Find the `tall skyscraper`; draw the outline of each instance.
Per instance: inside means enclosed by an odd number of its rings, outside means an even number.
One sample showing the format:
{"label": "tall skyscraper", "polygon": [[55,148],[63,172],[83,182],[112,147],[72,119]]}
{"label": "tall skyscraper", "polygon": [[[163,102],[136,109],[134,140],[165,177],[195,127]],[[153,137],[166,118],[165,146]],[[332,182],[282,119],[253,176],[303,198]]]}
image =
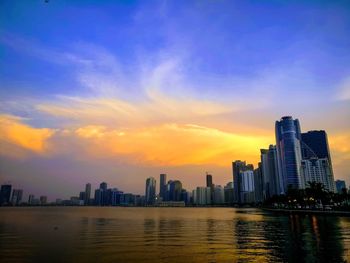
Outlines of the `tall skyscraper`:
{"label": "tall skyscraper", "polygon": [[298,119],[293,120],[292,116],[286,116],[282,117],[280,121],[276,121],[275,127],[276,137],[276,144],[278,160],[278,164],[281,172],[281,177],[283,181],[283,192],[286,192],[289,188],[300,189],[304,189],[304,180],[301,173],[301,138],[300,125]]}
{"label": "tall skyscraper", "polygon": [[151,177],[150,177],[146,179],[145,200],[146,204],[149,205],[153,205],[155,203],[156,195],[156,182],[155,178]]}
{"label": "tall skyscraper", "polygon": [[236,161],[232,163],[233,172],[234,192],[235,202],[239,203],[240,204],[250,202],[254,202],[255,197],[254,190],[254,171],[253,173],[254,168],[253,165],[249,164],[248,165],[244,162],[239,160]]}
{"label": "tall skyscraper", "polygon": [[5,185],[1,185],[0,196],[0,205],[2,205],[9,204],[11,195],[11,191],[12,187],[10,184],[3,184]]}
{"label": "tall skyscraper", "polygon": [[167,175],[165,174],[160,174],[160,180],[159,195],[163,200],[165,200],[166,192],[166,187],[167,189],[166,183],[166,179]]}
{"label": "tall skyscraper", "polygon": [[212,175],[208,173],[206,175],[206,186],[208,187],[212,187],[213,185]]}
{"label": "tall skyscraper", "polygon": [[326,190],[333,192],[335,192],[334,177],[331,159],[328,143],[328,140],[326,132],[322,130],[318,131],[310,131],[306,133],[301,133],[302,142],[301,146],[302,152],[302,170],[304,174],[305,184],[306,184],[310,181],[318,182],[323,184]]}
{"label": "tall skyscraper", "polygon": [[11,200],[12,205],[19,205],[21,203],[23,195],[23,190],[21,189],[15,189],[12,191],[12,195]]}
{"label": "tall skyscraper", "polygon": [[254,171],[254,181],[255,197],[255,201],[258,202],[263,202],[264,200],[264,182],[262,172],[262,167],[261,163],[259,163],[257,168]]}
{"label": "tall skyscraper", "polygon": [[281,174],[279,170],[277,153],[276,146],[270,145],[268,149],[261,149],[261,170],[263,178],[263,195],[264,199],[270,198],[274,195],[280,195],[283,191],[284,188]]}
{"label": "tall skyscraper", "polygon": [[85,189],[85,198],[84,203],[85,205],[89,205],[90,200],[91,196],[91,184],[89,183],[87,183]]}
{"label": "tall skyscraper", "polygon": [[[314,131],[310,131],[301,134],[302,142],[306,144],[318,158],[328,158],[330,161],[331,159],[329,148],[327,135],[325,131],[323,130],[318,130],[320,131],[312,130]],[[303,159],[308,159],[308,154],[309,154],[308,150],[304,148],[302,144],[302,149]]]}
{"label": "tall skyscraper", "polygon": [[213,204],[214,198],[214,187],[212,175],[208,173],[206,173],[206,186],[210,188],[211,190],[211,201]]}

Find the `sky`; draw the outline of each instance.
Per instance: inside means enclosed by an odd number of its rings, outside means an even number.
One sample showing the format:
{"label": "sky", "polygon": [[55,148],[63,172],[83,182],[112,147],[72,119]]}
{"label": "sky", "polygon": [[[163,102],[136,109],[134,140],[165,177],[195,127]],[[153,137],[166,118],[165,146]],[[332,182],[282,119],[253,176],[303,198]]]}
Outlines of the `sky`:
{"label": "sky", "polygon": [[5,0],[0,2],[0,183],[10,182],[16,188],[23,188],[25,194],[47,195],[50,199],[76,196],[89,181],[96,189],[101,181],[126,192],[144,194],[145,178],[152,176],[159,180],[159,173],[168,173],[168,179],[180,179],[187,190],[205,185],[205,172],[211,173],[215,184],[223,185],[232,180],[231,162],[235,160],[244,160],[256,166],[260,158],[260,149],[275,143],[274,122],[287,114],[299,119],[302,131],[315,130],[327,130],[335,177],[350,182],[350,7],[349,1],[115,1],[15,1]]}

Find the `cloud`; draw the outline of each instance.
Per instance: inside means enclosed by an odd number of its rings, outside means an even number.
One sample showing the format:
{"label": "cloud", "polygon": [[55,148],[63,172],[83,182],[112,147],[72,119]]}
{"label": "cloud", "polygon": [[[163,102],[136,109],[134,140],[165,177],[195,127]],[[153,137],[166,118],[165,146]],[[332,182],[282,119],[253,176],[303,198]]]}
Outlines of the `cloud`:
{"label": "cloud", "polygon": [[[0,115],[0,138],[1,144],[5,147],[0,147],[4,150],[4,148],[8,149],[8,143],[16,146],[39,154],[43,154],[47,148],[47,142],[49,138],[53,136],[55,132],[53,129],[45,128],[34,128],[30,126],[23,123],[23,120],[17,117],[8,115]],[[2,154],[6,154],[7,151],[1,151]]]}

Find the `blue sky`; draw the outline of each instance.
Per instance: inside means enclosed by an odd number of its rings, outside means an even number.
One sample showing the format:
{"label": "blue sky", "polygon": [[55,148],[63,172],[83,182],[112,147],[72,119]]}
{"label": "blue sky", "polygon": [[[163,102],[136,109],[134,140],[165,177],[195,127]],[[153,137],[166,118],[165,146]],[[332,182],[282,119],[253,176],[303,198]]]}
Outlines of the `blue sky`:
{"label": "blue sky", "polygon": [[[348,140],[350,132],[350,4],[346,1],[75,1],[60,1],[50,0],[48,4],[43,1],[0,1],[0,111],[7,125],[24,125],[40,140],[40,146],[10,138],[2,142],[26,153],[21,155],[21,160],[30,163],[31,158],[45,162],[61,164],[65,158],[70,159],[69,169],[74,171],[76,182],[83,180],[77,167],[72,169],[70,155],[75,156],[75,151],[56,146],[72,140],[83,153],[89,150],[80,149],[81,137],[98,140],[104,150],[113,154],[106,156],[86,154],[86,159],[106,158],[106,168],[118,159],[126,157],[127,170],[121,163],[119,168],[142,174],[134,179],[143,182],[130,190],[141,191],[145,174],[140,173],[140,162],[154,171],[154,161],[150,166],[149,159],[160,161],[164,170],[184,165],[183,170],[175,170],[184,181],[194,187],[195,181],[185,170],[205,171],[206,166],[217,172],[221,184],[231,179],[229,160],[246,158],[248,162],[257,163],[259,150],[268,141],[274,144],[273,131],[274,121],[284,115],[292,115],[300,119],[303,130],[324,129],[328,132],[333,150],[337,177],[349,179],[349,148],[342,144]],[[140,148],[129,148],[125,142],[118,141],[117,147],[124,147],[122,152],[104,148],[102,138],[118,133],[123,138],[130,132],[141,146],[148,147],[139,136],[146,133],[161,137],[166,143],[149,156]],[[187,161],[176,155],[168,159],[162,157],[178,150],[169,145],[173,138],[191,137],[192,131],[201,127],[203,140],[194,145],[183,141],[185,146],[198,150],[203,158],[195,159],[189,153]],[[2,155],[3,179],[21,183],[25,166],[16,171],[5,166],[10,162],[15,166],[19,164],[18,157]],[[256,143],[248,148],[257,152],[253,156],[214,142],[235,142],[244,134]],[[207,141],[211,141],[216,156],[205,156]],[[103,179],[113,181],[110,171],[105,177],[97,177],[96,182]],[[68,169],[62,172],[62,178],[72,178]],[[32,165],[34,172],[43,167]],[[58,182],[61,178],[59,174],[52,179]],[[44,153],[44,143],[50,149]],[[125,188],[130,186],[118,180]],[[92,174],[87,180],[95,180]],[[221,161],[224,154],[230,155]],[[86,173],[86,166],[81,173]]]}

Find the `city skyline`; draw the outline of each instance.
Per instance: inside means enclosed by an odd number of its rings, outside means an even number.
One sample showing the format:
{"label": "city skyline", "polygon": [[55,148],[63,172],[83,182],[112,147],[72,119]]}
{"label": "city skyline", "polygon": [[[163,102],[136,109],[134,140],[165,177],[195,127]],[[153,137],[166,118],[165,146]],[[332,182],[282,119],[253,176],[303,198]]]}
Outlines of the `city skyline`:
{"label": "city skyline", "polygon": [[[198,199],[200,204],[214,204],[214,197],[224,200],[220,195],[227,197],[223,190],[231,184],[232,200],[224,198],[226,204],[260,203],[278,195],[286,195],[290,189],[305,189],[312,182],[322,184],[324,189],[329,192],[341,192],[343,181],[334,179],[333,167],[331,157],[331,153],[328,143],[327,132],[323,130],[313,130],[302,133],[299,120],[289,116],[284,116],[275,122],[276,145],[270,144],[268,149],[260,149],[260,161],[257,166],[237,159],[232,162],[232,180],[221,185],[213,183],[213,175],[205,171],[205,186],[192,186],[192,192],[187,190],[179,179],[173,179],[167,180],[167,174],[159,173],[158,190],[157,186],[157,180],[152,176],[146,178],[146,187],[144,193],[128,193],[119,188],[107,188],[107,182],[101,182],[92,199],[91,190],[91,183],[86,183],[85,190],[76,195],[70,197],[70,201],[77,205],[81,202],[86,205],[115,205],[120,204],[121,195],[127,195],[127,201],[137,196],[139,205],[143,196],[145,205],[154,205],[160,201],[185,201],[186,206],[192,197],[192,205]],[[14,189],[11,195],[11,183],[1,185],[5,189],[1,193],[0,203],[5,201],[1,200],[6,196],[7,202],[18,203],[13,201],[19,194],[22,201],[23,189]],[[28,193],[29,199],[28,204],[42,203],[42,197],[47,202],[47,195],[34,200],[34,195]]]}
{"label": "city skyline", "polygon": [[[350,184],[350,121],[350,71],[349,31],[350,10],[346,2],[291,3],[273,2],[267,5],[251,1],[221,2],[215,5],[209,2],[144,2],[112,3],[107,1],[98,5],[83,2],[67,3],[55,1],[22,2],[2,1],[1,5],[0,42],[0,183],[10,182],[26,194],[47,195],[52,199],[76,193],[85,182],[97,185],[104,180],[129,192],[144,193],[144,178],[164,173],[185,183],[187,189],[194,189],[207,171],[215,177],[215,182],[223,186],[232,179],[231,162],[237,159],[245,160],[256,167],[260,159],[260,149],[265,149],[275,142],[273,121],[289,115],[300,119],[302,131],[327,130],[335,179],[343,179]],[[221,17],[214,21],[211,17]]]}

